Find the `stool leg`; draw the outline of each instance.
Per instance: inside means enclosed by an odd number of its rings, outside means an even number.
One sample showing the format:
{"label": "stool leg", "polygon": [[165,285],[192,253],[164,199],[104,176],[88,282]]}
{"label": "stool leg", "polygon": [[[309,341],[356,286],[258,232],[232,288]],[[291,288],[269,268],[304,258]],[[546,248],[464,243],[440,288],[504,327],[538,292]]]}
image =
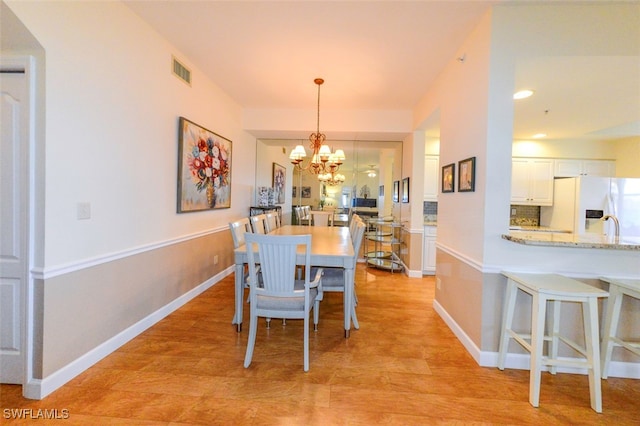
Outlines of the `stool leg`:
{"label": "stool leg", "polygon": [[583,312],[585,334],[586,352],[588,367],[590,397],[591,407],[598,413],[602,412],[601,384],[600,365],[599,336],[597,298],[593,297],[582,304]]}
{"label": "stool leg", "polygon": [[498,366],[499,370],[503,370],[505,365],[506,357],[512,324],[515,306],[517,290],[515,282],[508,278],[507,283],[504,305],[503,312],[500,343],[499,345]]}
{"label": "stool leg", "polygon": [[546,297],[540,297],[539,293],[534,293],[532,302],[531,341],[530,379],[529,400],[530,404],[535,407],[539,407],[539,401],[541,377],[542,358],[544,341],[544,330],[546,311],[546,305],[547,301]]}
{"label": "stool leg", "polygon": [[610,285],[606,316],[603,335],[601,360],[602,366],[602,378],[606,379],[608,376],[608,370],[612,355],[612,352],[614,345],[611,339],[616,336],[623,295],[615,285]]}
{"label": "stool leg", "polygon": [[[553,310],[551,330],[550,359],[554,360],[558,359],[559,341],[560,312],[561,305],[561,301],[555,300],[552,303]],[[550,370],[551,374],[555,375],[557,371],[557,365],[552,365]]]}

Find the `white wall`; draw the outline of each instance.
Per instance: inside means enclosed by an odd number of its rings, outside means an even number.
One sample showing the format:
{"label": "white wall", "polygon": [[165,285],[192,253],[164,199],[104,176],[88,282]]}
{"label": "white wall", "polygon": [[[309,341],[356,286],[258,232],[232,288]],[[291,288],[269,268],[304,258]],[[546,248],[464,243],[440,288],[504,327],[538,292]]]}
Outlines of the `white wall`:
{"label": "white wall", "polygon": [[[255,140],[242,130],[242,112],[239,106],[201,73],[188,59],[164,40],[120,2],[27,2],[7,1],[9,6],[43,46],[46,52],[46,166],[39,173],[46,174],[45,251],[45,268],[50,270],[79,261],[191,234],[223,225],[247,212],[250,191],[254,184]],[[230,209],[176,215],[177,169],[177,125],[179,116],[184,116],[232,141],[232,205]],[[192,68],[193,82],[190,88],[171,74],[172,53]],[[91,203],[91,220],[76,220],[76,205],[81,202]]]}

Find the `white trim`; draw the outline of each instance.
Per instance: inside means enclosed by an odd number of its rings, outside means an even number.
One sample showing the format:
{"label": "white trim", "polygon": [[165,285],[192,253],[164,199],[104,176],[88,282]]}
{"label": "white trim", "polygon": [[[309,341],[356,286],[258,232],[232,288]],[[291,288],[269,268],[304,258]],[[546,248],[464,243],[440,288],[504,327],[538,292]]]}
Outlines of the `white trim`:
{"label": "white trim", "polygon": [[[483,269],[483,264],[480,262],[468,257],[461,253],[441,243],[436,240],[436,248],[441,250],[446,253],[451,255],[457,259],[477,270],[481,272],[488,272]],[[505,268],[497,269],[497,273],[498,273]]]}
{"label": "white trim", "polygon": [[410,270],[406,268],[405,267],[406,275],[410,278],[423,278],[423,274],[421,270]]}
{"label": "white trim", "polygon": [[159,242],[144,245],[104,255],[56,266],[44,268],[32,268],[30,271],[34,279],[50,279],[54,277],[78,271],[87,268],[107,263],[164,247],[180,243],[227,230],[229,226],[222,226],[215,228]]}
{"label": "white trim", "polygon": [[[440,304],[437,300],[433,300],[433,309],[438,313],[474,359],[480,367],[498,367],[498,352],[486,351],[482,351],[477,346],[459,326]],[[610,365],[608,376],[613,377],[635,379],[640,379],[640,363],[612,361]],[[513,369],[530,370],[530,354],[525,354],[507,353],[505,364],[505,368]],[[566,367],[558,367],[558,372],[562,373],[581,374],[587,375],[587,369],[582,369]],[[562,358],[566,360],[579,360],[577,359]],[[544,366],[542,371],[549,371]]]}
{"label": "white trim", "polygon": [[31,399],[42,399],[62,386],[134,338],[205,291],[235,271],[235,265],[232,265],[176,299],[114,336],[100,345],[66,365],[42,380],[30,380],[23,390],[24,396]]}

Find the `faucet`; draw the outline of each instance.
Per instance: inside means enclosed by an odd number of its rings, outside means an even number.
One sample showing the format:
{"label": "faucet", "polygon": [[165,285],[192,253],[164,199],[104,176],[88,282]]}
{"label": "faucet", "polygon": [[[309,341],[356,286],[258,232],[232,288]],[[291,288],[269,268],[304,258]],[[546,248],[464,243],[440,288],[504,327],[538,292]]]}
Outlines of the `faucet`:
{"label": "faucet", "polygon": [[619,238],[619,221],[617,217],[613,215],[604,215],[601,220],[604,221],[609,220],[607,219],[612,219],[615,225],[615,237],[618,238]]}

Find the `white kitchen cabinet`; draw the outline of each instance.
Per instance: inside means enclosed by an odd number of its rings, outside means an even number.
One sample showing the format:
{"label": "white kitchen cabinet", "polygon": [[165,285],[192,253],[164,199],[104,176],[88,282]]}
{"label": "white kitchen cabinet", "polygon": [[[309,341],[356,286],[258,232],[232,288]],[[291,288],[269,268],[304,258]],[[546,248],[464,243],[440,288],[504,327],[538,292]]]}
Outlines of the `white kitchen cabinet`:
{"label": "white kitchen cabinet", "polygon": [[586,176],[609,177],[615,177],[615,161],[609,160],[592,160],[570,159],[556,159],[554,169],[554,177],[571,177]]}
{"label": "white kitchen cabinet", "polygon": [[424,165],[424,201],[437,201],[438,192],[439,172],[439,156],[426,155]]}
{"label": "white kitchen cabinet", "polygon": [[513,157],[512,162],[511,199],[511,204],[526,205],[551,206],[553,201],[554,160],[548,159]]}
{"label": "white kitchen cabinet", "polygon": [[424,226],[423,251],[423,275],[434,275],[436,267],[436,236],[437,230],[436,226]]}

